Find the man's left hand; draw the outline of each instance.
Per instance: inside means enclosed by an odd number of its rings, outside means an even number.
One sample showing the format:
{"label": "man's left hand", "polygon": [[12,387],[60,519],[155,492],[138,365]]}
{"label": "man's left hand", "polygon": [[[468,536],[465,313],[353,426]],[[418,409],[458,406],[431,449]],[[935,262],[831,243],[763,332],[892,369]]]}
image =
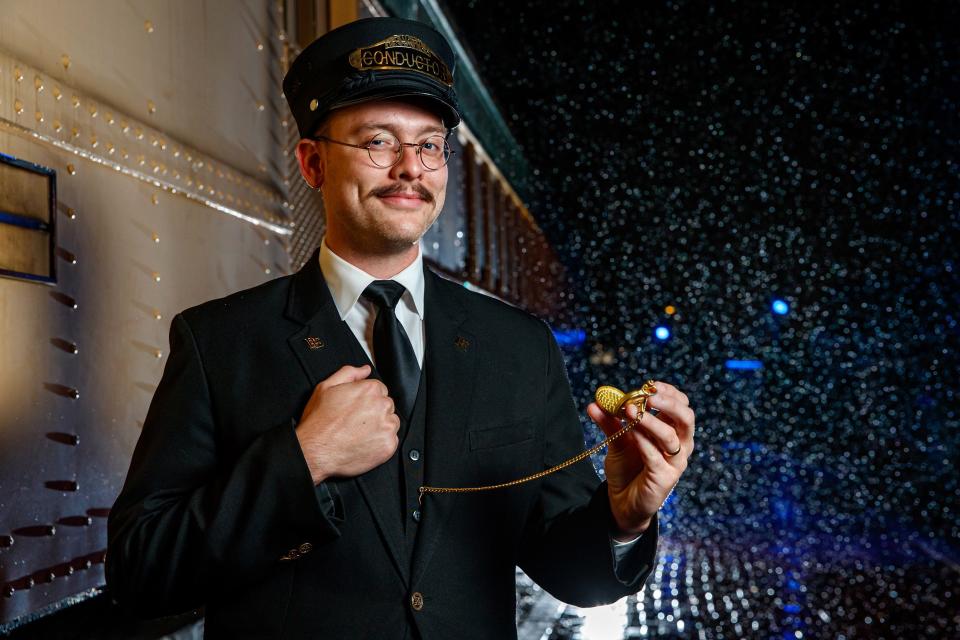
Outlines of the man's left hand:
{"label": "man's left hand", "polygon": [[[637,426],[609,445],[605,464],[609,501],[617,529],[616,539],[631,539],[644,532],[686,468],[688,459],[694,448],[695,415],[689,404],[687,396],[672,385],[659,381],[654,383],[658,392],[647,400],[648,412],[642,415]],[[586,410],[590,417],[608,437],[622,428],[621,420],[604,412],[596,403],[591,403]],[[637,420],[638,408],[632,404],[627,407],[627,420]],[[648,411],[651,407],[660,411],[655,417]]]}

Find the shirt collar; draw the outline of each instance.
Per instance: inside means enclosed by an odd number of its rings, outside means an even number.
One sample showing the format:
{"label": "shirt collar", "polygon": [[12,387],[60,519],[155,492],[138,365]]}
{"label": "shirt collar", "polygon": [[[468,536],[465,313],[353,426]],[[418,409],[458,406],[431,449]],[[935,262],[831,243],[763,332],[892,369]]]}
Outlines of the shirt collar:
{"label": "shirt collar", "polygon": [[[327,245],[324,238],[321,242],[319,257],[321,271],[328,286],[341,319],[345,318],[357,302],[368,285],[377,279],[334,253]],[[418,247],[417,257],[410,265],[389,279],[394,280],[407,289],[402,298],[421,319],[423,318],[425,280],[423,271],[422,254]]]}

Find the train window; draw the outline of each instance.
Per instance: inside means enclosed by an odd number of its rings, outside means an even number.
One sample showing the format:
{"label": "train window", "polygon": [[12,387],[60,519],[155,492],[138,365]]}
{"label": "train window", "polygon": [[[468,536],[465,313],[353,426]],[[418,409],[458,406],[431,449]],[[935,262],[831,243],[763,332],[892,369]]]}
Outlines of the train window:
{"label": "train window", "polygon": [[11,277],[49,283],[56,282],[54,254],[56,198],[56,175],[53,170],[2,154],[0,154],[0,276]]}

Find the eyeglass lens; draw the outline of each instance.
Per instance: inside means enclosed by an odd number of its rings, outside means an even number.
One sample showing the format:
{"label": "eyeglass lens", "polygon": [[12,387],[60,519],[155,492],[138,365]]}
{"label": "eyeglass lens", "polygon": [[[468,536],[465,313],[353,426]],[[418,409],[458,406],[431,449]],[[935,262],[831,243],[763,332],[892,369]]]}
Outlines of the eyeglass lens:
{"label": "eyeglass lens", "polygon": [[367,148],[372,162],[379,167],[384,168],[391,167],[399,162],[404,146],[417,146],[420,160],[427,169],[435,170],[444,166],[448,161],[450,154],[450,148],[443,136],[437,135],[431,136],[418,145],[403,145],[394,135],[387,133],[380,133],[371,140]]}

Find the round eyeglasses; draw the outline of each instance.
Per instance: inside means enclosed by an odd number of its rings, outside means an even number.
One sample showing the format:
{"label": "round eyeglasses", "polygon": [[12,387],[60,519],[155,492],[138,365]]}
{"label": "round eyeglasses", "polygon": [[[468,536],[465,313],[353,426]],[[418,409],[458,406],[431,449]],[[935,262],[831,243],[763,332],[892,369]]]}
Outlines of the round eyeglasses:
{"label": "round eyeglasses", "polygon": [[354,144],[336,140],[320,135],[314,137],[313,139],[355,148],[366,150],[372,163],[380,168],[390,168],[400,162],[403,154],[404,147],[415,147],[421,162],[427,170],[433,171],[441,168],[446,165],[450,157],[454,152],[443,135],[434,135],[430,136],[420,143],[409,143],[401,142],[396,136],[382,131],[365,144]]}

